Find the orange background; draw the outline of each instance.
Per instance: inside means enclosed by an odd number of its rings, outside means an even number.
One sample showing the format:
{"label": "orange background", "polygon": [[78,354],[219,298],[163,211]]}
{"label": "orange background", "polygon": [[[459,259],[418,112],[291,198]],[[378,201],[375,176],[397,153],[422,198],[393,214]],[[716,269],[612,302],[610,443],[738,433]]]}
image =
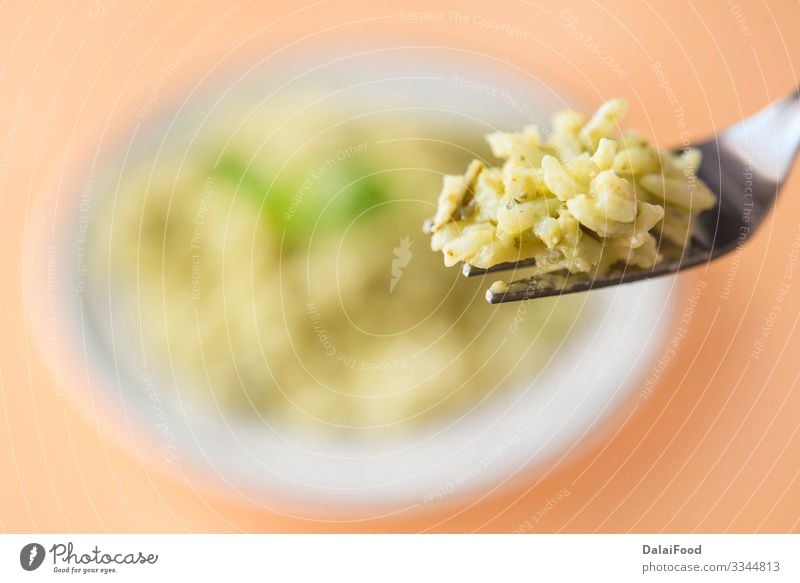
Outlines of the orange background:
{"label": "orange background", "polygon": [[[44,257],[32,251],[44,210],[51,209],[59,192],[57,180],[86,150],[102,148],[105,128],[128,124],[170,61],[207,26],[233,5],[213,2],[139,2],[108,0],[39,3],[11,0],[0,7],[0,155],[4,156],[0,186],[0,521],[1,531],[220,532],[331,531],[491,531],[642,532],[797,531],[800,518],[800,393],[797,389],[800,347],[800,268],[768,334],[762,331],[790,260],[791,244],[800,231],[800,175],[791,176],[775,211],[740,254],[681,276],[680,315],[699,281],[706,283],[687,335],[647,400],[639,394],[579,451],[490,492],[378,519],[355,520],[347,509],[327,513],[324,519],[299,518],[244,501],[223,491],[197,490],[197,479],[176,468],[168,470],[109,439],[107,431],[77,411],[69,379],[59,388],[34,338],[35,323],[47,311],[45,294],[24,284],[23,272],[46,273]],[[613,95],[623,96],[632,103],[628,120],[666,144],[679,143],[681,135],[652,63],[659,61],[677,96],[694,139],[700,139],[785,94],[798,84],[793,58],[800,53],[800,6],[795,2],[579,2],[566,7],[578,20],[574,29],[594,36],[582,42],[557,22],[563,3],[545,1],[445,2],[333,1],[298,8],[290,3],[239,2],[237,12],[211,33],[168,79],[159,99],[177,98],[212,66],[237,65],[297,41],[311,48],[323,46],[432,45],[467,49],[502,59],[532,71],[593,105]],[[416,10],[478,14],[520,27],[528,38],[515,38],[476,25],[402,20],[397,12]],[[622,78],[604,66],[592,46],[619,60],[629,75]],[[570,494],[536,521],[533,516],[564,487]],[[763,355],[750,356],[759,334],[766,342]]]}

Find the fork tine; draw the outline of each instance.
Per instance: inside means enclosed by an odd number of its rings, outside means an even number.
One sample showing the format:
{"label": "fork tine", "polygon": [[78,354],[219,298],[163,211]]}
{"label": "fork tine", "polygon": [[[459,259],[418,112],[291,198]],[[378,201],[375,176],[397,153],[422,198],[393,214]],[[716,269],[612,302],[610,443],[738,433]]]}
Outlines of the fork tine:
{"label": "fork tine", "polygon": [[489,273],[533,266],[535,263],[535,259],[530,258],[516,262],[501,263],[485,269],[475,267],[466,263],[463,264],[462,273],[465,277],[471,277],[483,275]]}
{"label": "fork tine", "polygon": [[556,281],[552,276],[533,277],[510,282],[494,282],[486,292],[486,300],[491,304],[505,303],[553,296],[590,290],[594,287],[603,287],[612,283],[604,283],[604,280],[595,280],[588,276],[558,276]]}
{"label": "fork tine", "polygon": [[707,255],[664,263],[652,269],[614,271],[602,277],[595,277],[588,273],[572,274],[551,273],[518,280],[507,283],[500,281],[493,283],[486,293],[486,300],[492,304],[520,301],[546,297],[557,296],[603,288],[673,274],[679,271],[705,263],[709,260]]}
{"label": "fork tine", "polygon": [[501,282],[496,282],[487,289],[485,296],[487,301],[491,304],[497,304],[509,302],[520,301],[542,297],[538,292],[546,292],[546,289],[533,285],[527,281],[517,281],[509,283]]}

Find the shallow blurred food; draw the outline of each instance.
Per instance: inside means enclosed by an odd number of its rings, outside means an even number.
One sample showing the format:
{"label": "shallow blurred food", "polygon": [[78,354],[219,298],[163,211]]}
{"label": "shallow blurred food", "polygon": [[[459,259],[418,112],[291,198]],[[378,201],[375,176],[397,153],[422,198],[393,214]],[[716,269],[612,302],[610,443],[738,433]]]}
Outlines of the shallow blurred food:
{"label": "shallow blurred food", "polygon": [[231,101],[217,106],[190,131],[166,134],[158,148],[128,162],[92,221],[90,269],[95,293],[108,295],[127,317],[119,326],[137,339],[130,343],[148,369],[154,369],[183,395],[227,414],[339,434],[407,430],[431,419],[463,413],[494,394],[528,384],[572,331],[583,302],[582,298],[531,303],[524,310],[486,305],[483,299],[484,280],[466,281],[442,266],[440,258],[430,250],[419,226],[431,212],[443,173],[456,172],[473,157],[486,158],[481,136],[409,111],[363,111],[331,99],[317,100],[311,91],[260,102]]}

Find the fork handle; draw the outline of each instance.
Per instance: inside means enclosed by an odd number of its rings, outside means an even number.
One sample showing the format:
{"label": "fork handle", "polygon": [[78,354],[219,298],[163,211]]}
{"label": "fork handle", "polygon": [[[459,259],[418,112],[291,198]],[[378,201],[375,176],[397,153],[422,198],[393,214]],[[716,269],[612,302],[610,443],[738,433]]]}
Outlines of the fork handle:
{"label": "fork handle", "polygon": [[745,154],[753,167],[760,175],[774,182],[778,185],[784,181],[800,147],[800,86],[790,94],[726,130],[719,139]]}

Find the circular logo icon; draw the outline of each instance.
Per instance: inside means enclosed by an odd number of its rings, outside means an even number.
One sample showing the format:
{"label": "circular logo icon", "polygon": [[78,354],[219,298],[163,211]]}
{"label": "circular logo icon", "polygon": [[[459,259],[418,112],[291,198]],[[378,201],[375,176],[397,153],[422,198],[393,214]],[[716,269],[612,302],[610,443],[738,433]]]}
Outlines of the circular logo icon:
{"label": "circular logo icon", "polygon": [[20,553],[20,563],[23,569],[27,571],[33,571],[40,567],[44,560],[46,553],[44,548],[41,544],[35,543],[29,543],[23,547]]}

